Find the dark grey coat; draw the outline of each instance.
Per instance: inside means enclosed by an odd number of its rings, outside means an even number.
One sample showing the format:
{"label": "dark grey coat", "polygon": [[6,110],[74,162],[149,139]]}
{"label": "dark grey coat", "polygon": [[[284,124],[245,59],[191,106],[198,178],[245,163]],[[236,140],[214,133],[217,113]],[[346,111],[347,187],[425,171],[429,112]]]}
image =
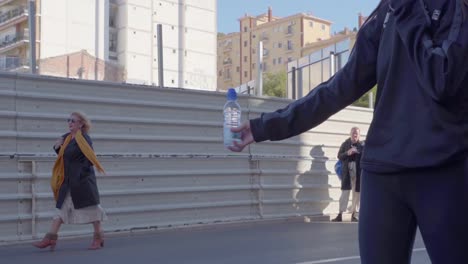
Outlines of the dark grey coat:
{"label": "dark grey coat", "polygon": [[[70,192],[73,203],[75,209],[78,209],[99,204],[100,203],[94,168],[92,164],[81,151],[75,139],[72,139],[69,143],[64,152],[64,181],[59,191],[56,207],[60,209],[62,206],[67,193]],[[92,147],[92,142],[90,138],[87,134],[83,133],[84,138],[87,140],[88,144]],[[62,136],[63,138],[67,137],[69,133]],[[60,148],[55,150],[58,154]]]}
{"label": "dark grey coat", "polygon": [[354,144],[357,149],[360,153],[348,156],[346,152],[352,147],[352,143],[350,138],[343,142],[337,155],[338,159],[342,161],[342,173],[341,190],[352,190],[351,181],[351,177],[350,177],[348,165],[352,157],[356,163],[356,192],[360,192],[360,187],[361,165],[360,167],[361,156],[363,152],[364,146],[363,142],[360,141]]}

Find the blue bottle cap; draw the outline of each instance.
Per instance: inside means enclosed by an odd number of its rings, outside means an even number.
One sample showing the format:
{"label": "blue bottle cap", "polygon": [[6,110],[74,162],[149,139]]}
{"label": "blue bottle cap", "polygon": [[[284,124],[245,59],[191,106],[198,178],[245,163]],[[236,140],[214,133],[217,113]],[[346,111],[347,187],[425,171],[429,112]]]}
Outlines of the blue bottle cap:
{"label": "blue bottle cap", "polygon": [[238,100],[237,99],[237,94],[234,88],[230,88],[229,90],[228,88],[227,96],[227,100],[232,101]]}

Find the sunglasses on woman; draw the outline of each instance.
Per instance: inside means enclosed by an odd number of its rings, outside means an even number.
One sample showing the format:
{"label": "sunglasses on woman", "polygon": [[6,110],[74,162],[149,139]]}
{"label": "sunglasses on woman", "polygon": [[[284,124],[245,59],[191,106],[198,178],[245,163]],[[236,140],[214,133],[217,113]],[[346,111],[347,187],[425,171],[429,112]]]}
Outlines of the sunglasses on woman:
{"label": "sunglasses on woman", "polygon": [[69,119],[71,118],[67,119],[68,124],[69,123],[73,123],[73,124],[77,122],[77,120],[73,119]]}

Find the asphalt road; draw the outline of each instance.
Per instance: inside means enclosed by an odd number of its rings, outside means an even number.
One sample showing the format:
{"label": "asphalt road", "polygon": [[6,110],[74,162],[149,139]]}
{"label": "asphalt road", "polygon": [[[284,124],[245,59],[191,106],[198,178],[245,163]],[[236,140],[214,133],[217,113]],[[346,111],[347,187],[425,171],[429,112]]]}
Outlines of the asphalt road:
{"label": "asphalt road", "polygon": [[[319,264],[323,263],[350,264],[360,263],[357,239],[357,223],[314,223],[276,221],[272,222],[221,225],[199,228],[145,232],[140,232],[136,234],[108,234],[105,243],[105,248],[97,251],[90,251],[86,249],[91,241],[91,236],[59,240],[55,251],[41,250],[33,247],[29,244],[20,244],[0,247],[0,264],[46,263],[89,264],[99,263],[124,264],[156,263],[233,264],[265,263],[272,264]],[[413,264],[425,264],[430,262],[420,236],[418,235],[413,254]]]}

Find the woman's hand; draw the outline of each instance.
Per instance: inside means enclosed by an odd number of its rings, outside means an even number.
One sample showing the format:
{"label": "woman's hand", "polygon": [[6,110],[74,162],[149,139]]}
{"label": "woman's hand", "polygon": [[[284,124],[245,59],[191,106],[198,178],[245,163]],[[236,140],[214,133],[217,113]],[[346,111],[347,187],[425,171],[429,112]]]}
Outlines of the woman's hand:
{"label": "woman's hand", "polygon": [[56,142],[54,146],[54,149],[57,149],[61,147],[64,141],[63,137],[60,137],[60,138],[56,140]]}
{"label": "woman's hand", "polygon": [[231,128],[231,131],[237,133],[241,133],[241,138],[240,142],[236,141],[233,141],[233,146],[228,147],[231,151],[236,152],[241,152],[245,147],[254,142],[254,140],[250,127],[250,121],[246,121],[240,126],[235,128]]}

